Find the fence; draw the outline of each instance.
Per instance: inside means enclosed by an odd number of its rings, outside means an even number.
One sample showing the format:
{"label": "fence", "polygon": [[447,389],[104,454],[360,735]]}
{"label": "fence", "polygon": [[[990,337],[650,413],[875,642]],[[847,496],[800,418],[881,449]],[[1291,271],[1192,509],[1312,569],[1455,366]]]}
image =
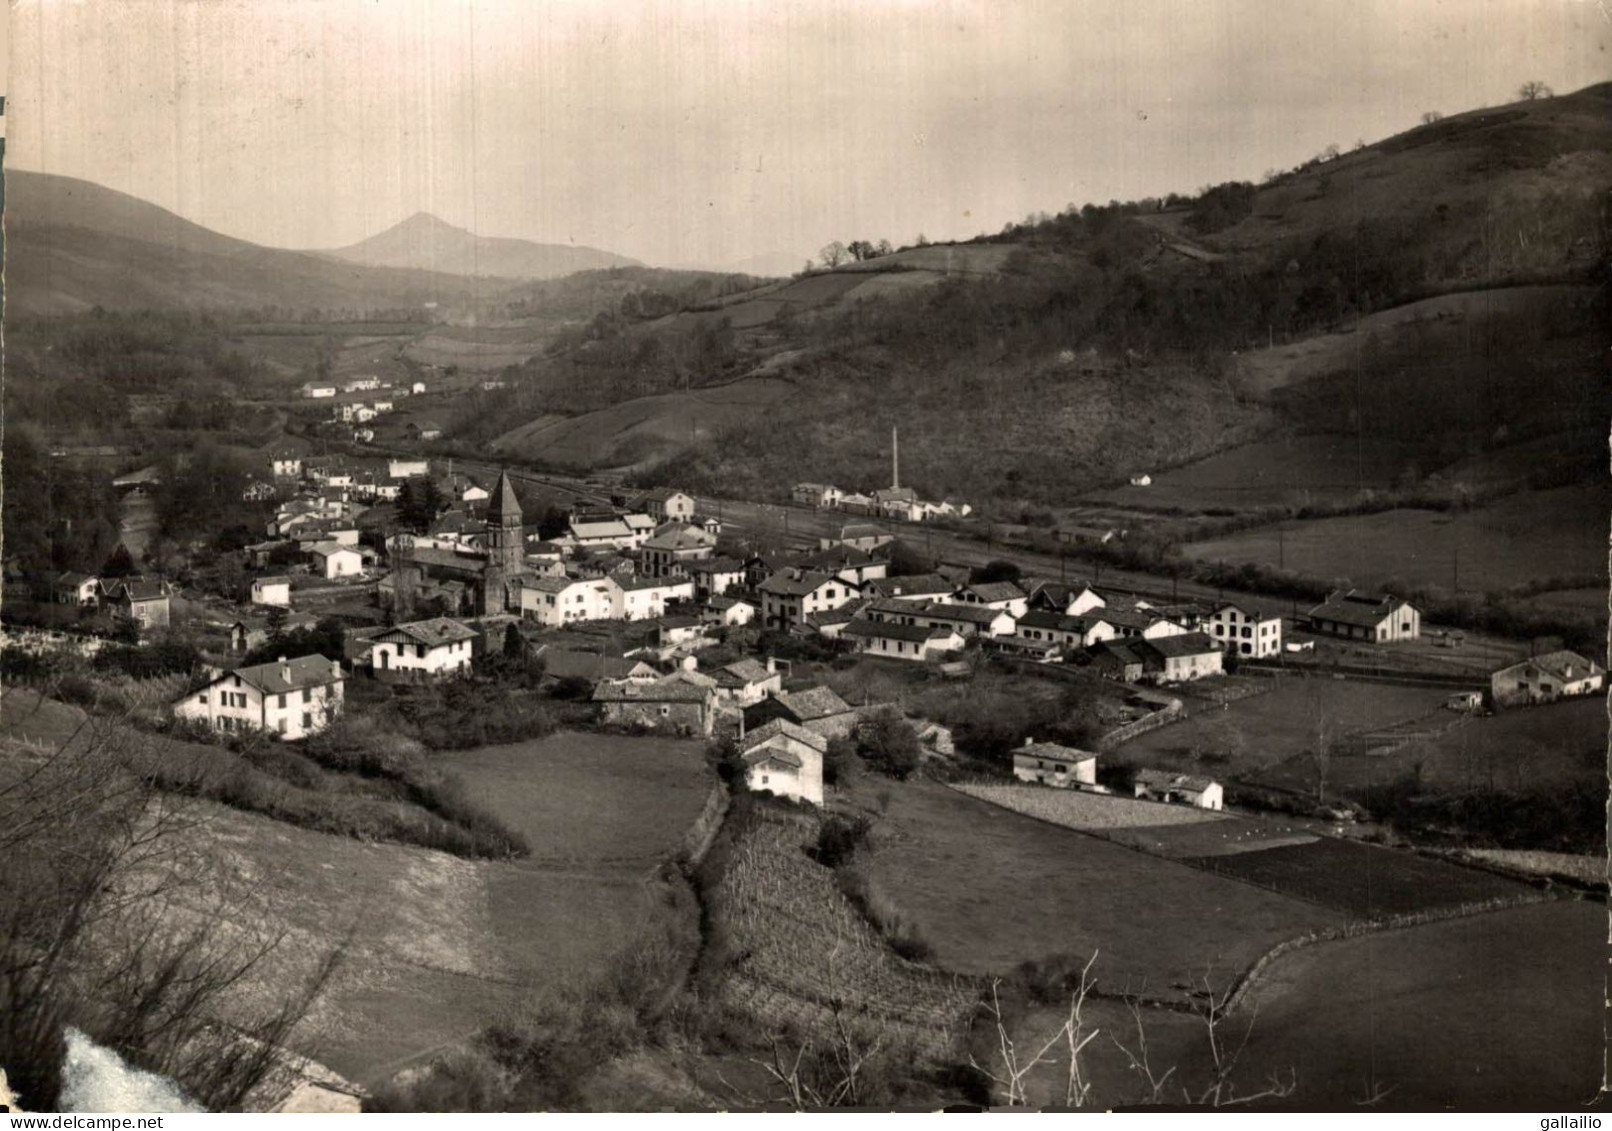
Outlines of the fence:
{"label": "fence", "polygon": [[1172,699],[1167,706],[1142,717],[1105,734],[1097,740],[1096,745],[1099,751],[1108,751],[1143,734],[1159,728],[1177,720],[1183,716],[1183,703],[1177,699]]}
{"label": "fence", "polygon": [[1268,677],[1328,678],[1335,677],[1362,681],[1465,691],[1482,690],[1487,681],[1481,676],[1448,675],[1436,673],[1403,671],[1394,669],[1365,667],[1354,665],[1308,663],[1285,665],[1243,660],[1238,667],[1238,674]]}

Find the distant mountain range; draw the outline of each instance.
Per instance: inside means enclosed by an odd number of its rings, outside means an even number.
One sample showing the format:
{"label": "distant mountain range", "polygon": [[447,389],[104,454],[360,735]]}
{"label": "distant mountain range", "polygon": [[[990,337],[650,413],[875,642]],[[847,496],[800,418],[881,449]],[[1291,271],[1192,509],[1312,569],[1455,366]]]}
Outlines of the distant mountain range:
{"label": "distant mountain range", "polygon": [[538,243],[521,239],[479,236],[422,211],[359,243],[324,254],[365,266],[413,269],[482,278],[548,279],[586,270],[642,265],[636,260],[586,246]]}
{"label": "distant mountain range", "polygon": [[440,310],[489,301],[526,281],[600,267],[633,265],[634,261],[594,249],[481,238],[429,216],[416,216],[355,246],[334,252],[310,252],[266,247],[210,230],[137,197],[72,177],[7,168],[5,172],[6,304],[13,315],[60,315],[99,306],[109,309],[317,308],[330,311],[400,310],[435,303]]}

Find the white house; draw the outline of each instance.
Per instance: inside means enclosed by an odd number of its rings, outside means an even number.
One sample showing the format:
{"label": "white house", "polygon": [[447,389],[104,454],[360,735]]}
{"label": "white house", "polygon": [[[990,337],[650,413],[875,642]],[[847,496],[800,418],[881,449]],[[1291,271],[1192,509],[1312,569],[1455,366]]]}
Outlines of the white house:
{"label": "white house", "polygon": [[617,619],[634,620],[653,618],[665,615],[668,602],[694,599],[696,588],[692,579],[684,577],[631,577],[616,575],[611,579],[615,582],[617,598],[609,615]]}
{"label": "white house", "polygon": [[1096,783],[1097,754],[1053,743],[1038,743],[1028,738],[1024,745],[1013,752],[1013,773],[1018,780],[1063,788],[1095,787]]}
{"label": "white house", "polygon": [[702,614],[702,620],[724,626],[737,626],[750,623],[757,615],[759,611],[752,600],[730,596],[716,596],[708,601]]}
{"label": "white house", "polygon": [[770,656],[764,663],[751,658],[744,658],[707,673],[715,680],[715,690],[719,700],[745,706],[757,702],[768,695],[778,694],[782,689],[782,676]]}
{"label": "white house", "polygon": [[823,762],[829,739],[785,719],[774,719],[753,730],[739,741],[739,748],[745,767],[746,785],[752,792],[766,791],[780,797],[806,801],[819,806],[823,804]]}
{"label": "white house", "polygon": [[1495,703],[1506,706],[1550,702],[1559,699],[1592,694],[1603,688],[1604,668],[1575,652],[1562,650],[1540,655],[1496,671],[1491,678],[1491,693]]}
{"label": "white house", "polygon": [[975,583],[964,586],[955,591],[950,599],[952,603],[1007,610],[1016,618],[1024,615],[1028,606],[1028,596],[1018,585],[1008,581]]}
{"label": "white house", "polygon": [[792,490],[792,500],[798,504],[818,508],[833,508],[838,506],[843,492],[831,484],[799,483]]}
{"label": "white house", "polygon": [[695,512],[696,503],[693,497],[683,492],[668,488],[656,488],[645,492],[632,502],[632,509],[648,514],[661,523],[676,521],[685,522],[692,518]]}
{"label": "white house", "polygon": [[924,604],[896,599],[873,602],[866,610],[866,616],[876,621],[928,627],[935,626],[950,628],[963,637],[1004,637],[1014,635],[1017,620],[1009,610],[980,606],[932,603]]}
{"label": "white house", "polygon": [[758,588],[762,603],[762,620],[765,627],[784,629],[803,624],[811,613],[837,608],[857,595],[856,586],[836,576],[819,572],[810,572],[799,577],[777,574],[766,579]]}
{"label": "white house", "polygon": [[429,476],[429,460],[423,459],[393,458],[388,461],[388,478],[394,480],[404,480],[415,477]]}
{"label": "white house", "polygon": [[1101,641],[1115,639],[1118,635],[1116,628],[1097,614],[1069,616],[1051,610],[1035,609],[1017,619],[1014,636],[1018,640],[1029,645],[1046,643],[1065,648],[1085,648]]}
{"label": "white house", "polygon": [[945,654],[960,650],[964,645],[964,640],[954,627],[938,625],[920,625],[863,619],[853,620],[840,631],[839,637],[853,642],[857,651],[877,656],[920,662],[938,661]]}
{"label": "white house", "polygon": [[1350,590],[1331,594],[1326,601],[1309,611],[1309,619],[1313,631],[1352,639],[1379,642],[1387,642],[1415,639],[1420,636],[1420,611],[1407,601],[1382,594],[1370,594]]}
{"label": "white house", "polygon": [[270,458],[270,464],[273,475],[277,478],[296,478],[302,474],[303,464],[302,457],[294,451],[282,449],[273,453]]}
{"label": "white house", "polygon": [[1137,798],[1189,805],[1217,811],[1223,809],[1223,786],[1212,779],[1198,776],[1177,774],[1166,771],[1143,769],[1137,771],[1134,777],[1134,793]]}
{"label": "white house", "polygon": [[254,579],[251,586],[250,601],[254,604],[289,607],[291,603],[290,584],[289,576],[262,576]]}
{"label": "white house", "polygon": [[301,387],[302,395],[306,398],[318,399],[335,397],[337,393],[336,387],[332,384],[309,382]]}
{"label": "white house", "polygon": [[313,545],[309,550],[316,572],[328,579],[340,577],[356,576],[362,572],[363,564],[362,556],[358,550],[334,541],[325,541]]}
{"label": "white house", "polygon": [[417,381],[412,383],[409,390],[412,395],[422,395],[427,391],[425,382]]}
{"label": "white house", "polygon": [[416,678],[431,678],[468,673],[472,665],[475,632],[457,621],[445,617],[397,625],[373,636],[369,654],[372,671],[378,675],[398,673]]}
{"label": "white house", "polygon": [[1156,675],[1160,683],[1186,682],[1223,673],[1223,646],[1204,633],[1185,633],[1145,640],[1143,647],[1158,657],[1160,669]]}
{"label": "white house", "polygon": [[286,740],[299,739],[323,730],[342,711],[344,682],[340,664],[317,654],[288,660],[283,657],[274,662],[229,671],[216,675],[204,686],[187,694],[173,705],[175,718],[203,721],[216,730],[235,732],[259,731]]}
{"label": "white house", "polygon": [[1207,619],[1206,632],[1240,657],[1259,658],[1282,654],[1282,622],[1280,616],[1271,616],[1246,610],[1235,604],[1228,603],[1216,609]]}
{"label": "white house", "polygon": [[540,577],[523,576],[520,580],[520,606],[523,617],[547,625],[556,626],[583,621],[609,619],[617,616],[616,610],[625,606],[620,585],[613,575],[600,578]]}

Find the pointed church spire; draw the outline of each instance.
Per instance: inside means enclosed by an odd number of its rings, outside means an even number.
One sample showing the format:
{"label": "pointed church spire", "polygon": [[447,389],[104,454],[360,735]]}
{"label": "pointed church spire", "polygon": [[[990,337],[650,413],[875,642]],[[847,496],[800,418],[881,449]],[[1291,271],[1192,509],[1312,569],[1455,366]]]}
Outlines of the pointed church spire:
{"label": "pointed church spire", "polygon": [[490,523],[498,523],[507,518],[512,518],[518,523],[522,516],[522,510],[506,470],[501,470],[497,484],[491,496],[487,512],[487,518]]}

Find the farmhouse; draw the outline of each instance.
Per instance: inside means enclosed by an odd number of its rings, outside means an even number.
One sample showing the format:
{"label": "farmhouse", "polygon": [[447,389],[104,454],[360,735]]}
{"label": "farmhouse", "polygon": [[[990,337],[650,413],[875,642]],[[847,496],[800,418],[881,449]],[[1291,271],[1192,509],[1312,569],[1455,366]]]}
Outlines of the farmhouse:
{"label": "farmhouse", "polygon": [[811,613],[837,608],[856,596],[856,586],[840,578],[822,572],[808,572],[796,577],[777,573],[757,587],[762,601],[762,621],[767,628],[785,629],[804,624]]}
{"label": "farmhouse", "polygon": [[585,518],[573,518],[569,526],[569,534],[575,547],[594,549],[604,548],[620,550],[636,549],[650,539],[651,528],[644,527],[636,528],[624,516],[606,517],[589,517]]}
{"label": "farmhouse", "polygon": [[709,623],[713,623],[724,626],[737,626],[750,623],[756,616],[759,611],[755,602],[749,599],[730,596],[717,596],[709,599],[702,613],[702,619]]}
{"label": "farmhouse", "polygon": [[839,546],[824,548],[800,555],[793,560],[788,572],[795,576],[814,571],[830,573],[861,586],[871,580],[882,579],[887,575],[888,561],[852,547]]}
{"label": "farmhouse", "polygon": [[[870,496],[855,492],[850,492],[842,495],[840,501],[840,509],[852,513],[870,515],[876,515],[880,512],[877,502]],[[867,529],[878,529],[868,525]]]}
{"label": "farmhouse", "polygon": [[668,605],[684,600],[692,600],[694,596],[694,583],[686,577],[634,577],[618,573],[611,576],[616,585],[617,601],[609,615],[618,619],[633,620],[649,619],[665,616]]}
{"label": "farmhouse", "polygon": [[857,709],[847,704],[837,693],[824,685],[793,692],[783,692],[769,696],[744,709],[744,725],[747,730],[752,730],[773,719],[781,718],[797,724],[826,738],[844,737],[850,733],[859,718]]}
{"label": "farmhouse", "polygon": [[442,436],[442,429],[439,423],[431,421],[423,421],[415,422],[411,421],[405,428],[405,435],[409,440],[430,441],[438,439]]}
{"label": "farmhouse", "polygon": [[631,504],[633,510],[647,514],[660,523],[673,522],[685,522],[693,518],[696,505],[694,498],[686,493],[669,488],[655,488],[641,494]]}
{"label": "farmhouse", "polygon": [[473,642],[478,634],[457,621],[446,618],[428,620],[397,625],[374,635],[370,652],[370,666],[377,677],[395,675],[406,678],[421,679],[468,674],[473,661]]}
{"label": "farmhouse", "polygon": [[102,603],[109,606],[115,619],[133,622],[144,628],[167,627],[170,622],[170,604],[168,587],[160,580],[130,579],[102,584]]}
{"label": "farmhouse", "polygon": [[1550,702],[1563,698],[1593,694],[1602,688],[1604,681],[1604,668],[1576,653],[1563,650],[1540,655],[1496,671],[1491,678],[1491,694],[1496,705],[1511,706]]}
{"label": "farmhouse", "polygon": [[[841,527],[837,534],[819,539],[819,545],[822,550],[840,546],[849,547],[869,553],[894,541],[894,536],[869,523],[852,523]],[[851,500],[862,500],[870,506],[873,501],[865,496],[842,496],[841,505]]]}
{"label": "farmhouse", "polygon": [[602,720],[609,725],[708,737],[711,733],[715,710],[715,692],[713,687],[701,685],[682,677],[688,673],[679,673],[650,682],[603,682],[594,690],[593,701],[600,704]]}
{"label": "farmhouse", "polygon": [[764,663],[747,657],[709,673],[715,681],[717,697],[721,700],[741,706],[748,706],[769,695],[774,695],[781,691],[782,678],[770,656]]}
{"label": "farmhouse", "polygon": [[259,731],[290,741],[320,732],[340,713],[343,701],[344,680],[340,664],[317,654],[289,660],[281,656],[277,661],[217,674],[204,686],[187,694],[173,705],[175,718],[202,721],[216,730],[235,732]]}
{"label": "farmhouse", "polygon": [[312,546],[309,551],[315,568],[319,575],[328,579],[340,577],[355,576],[362,572],[362,555],[352,547],[333,541],[325,541]]}
{"label": "farmhouse", "polygon": [[795,503],[816,508],[830,508],[837,507],[843,493],[834,485],[810,483],[795,484],[792,490],[792,499]]}
{"label": "farmhouse", "polygon": [[987,607],[955,604],[921,604],[897,599],[874,602],[867,608],[867,617],[872,620],[922,626],[938,626],[952,629],[964,637],[1005,637],[1014,634],[1016,622],[1012,614],[1006,610]]}
{"label": "farmhouse", "polygon": [[843,628],[839,636],[854,642],[857,651],[884,657],[920,662],[934,661],[963,647],[965,641],[955,628],[936,625],[919,625],[863,619],[854,620]]}
{"label": "farmhouse", "polygon": [[291,605],[290,578],[282,575],[257,577],[252,581],[249,601],[253,604],[286,607]]}
{"label": "farmhouse", "polygon": [[807,801],[820,807],[823,802],[823,761],[829,741],[818,734],[783,719],[775,719],[749,733],[738,742],[745,769],[747,787],[754,792],[766,791],[780,797]]}
{"label": "farmhouse", "polygon": [[600,653],[571,650],[545,645],[535,653],[535,658],[543,665],[542,680],[549,681],[577,679],[584,680],[591,686],[603,681],[651,682],[660,677],[660,673],[646,662],[636,659],[612,656]]}
{"label": "farmhouse", "polygon": [[1154,653],[1144,649],[1139,641],[1124,641],[1113,639],[1098,642],[1087,649],[1092,667],[1105,677],[1128,683],[1135,683],[1141,680],[1150,668],[1157,671],[1158,661]]}
{"label": "farmhouse", "polygon": [[1221,674],[1223,670],[1223,653],[1219,644],[1204,633],[1191,633],[1146,640],[1138,644],[1138,650],[1150,651],[1158,658],[1157,675],[1159,682],[1184,682]]}
{"label": "farmhouse", "polygon": [[743,586],[745,577],[744,563],[732,558],[707,557],[702,559],[686,561],[682,568],[693,581],[696,597],[720,596],[730,589]]}
{"label": "farmhouse", "polygon": [[1235,604],[1225,604],[1216,609],[1207,619],[1206,631],[1240,657],[1259,658],[1280,654],[1282,650],[1282,622],[1280,616],[1270,616],[1246,610]]}
{"label": "farmhouse", "polygon": [[829,639],[837,639],[846,627],[854,621],[862,618],[864,610],[873,603],[865,598],[857,598],[835,609],[822,611],[811,614],[806,618],[806,625],[819,635]]}
{"label": "farmhouse", "polygon": [[425,459],[393,458],[388,461],[387,470],[387,477],[392,480],[404,480],[416,477],[424,477],[429,475],[429,461]]}
{"label": "farmhouse", "polygon": [[1051,743],[1037,743],[1032,739],[1027,739],[1024,745],[1013,752],[1013,773],[1018,780],[1065,788],[1095,787],[1097,783],[1096,775],[1097,757],[1095,753]]}
{"label": "farmhouse", "polygon": [[296,478],[301,476],[303,467],[303,458],[301,453],[289,448],[280,448],[271,453],[269,461],[272,475],[277,478]]}
{"label": "farmhouse", "polygon": [[1420,611],[1407,601],[1387,595],[1363,593],[1357,590],[1333,593],[1321,604],[1310,610],[1308,615],[1312,630],[1319,633],[1352,639],[1385,642],[1415,639],[1420,636]]}
{"label": "farmhouse", "polygon": [[52,584],[53,600],[57,603],[82,607],[97,605],[100,587],[99,579],[91,575],[69,571],[56,576]]}
{"label": "farmhouse", "polygon": [[600,578],[540,577],[524,576],[519,579],[520,595],[519,599],[522,616],[545,625],[556,626],[583,621],[609,619],[615,616],[617,607],[624,607],[619,583],[613,575]]}
{"label": "farmhouse", "polygon": [[1188,805],[1216,811],[1223,809],[1223,786],[1210,778],[1146,769],[1137,770],[1133,780],[1135,798]]}

